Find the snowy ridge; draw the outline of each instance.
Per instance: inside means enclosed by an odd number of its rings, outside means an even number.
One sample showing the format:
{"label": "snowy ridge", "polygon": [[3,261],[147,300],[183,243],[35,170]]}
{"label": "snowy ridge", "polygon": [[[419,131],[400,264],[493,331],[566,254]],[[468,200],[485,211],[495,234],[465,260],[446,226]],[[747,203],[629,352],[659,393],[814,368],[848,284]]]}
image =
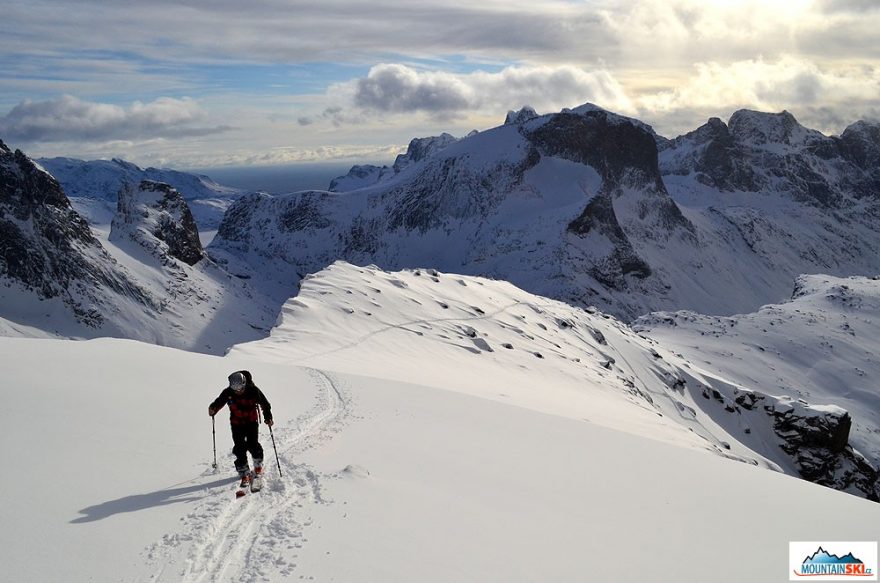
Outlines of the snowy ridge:
{"label": "snowy ridge", "polygon": [[[726,375],[663,350],[665,345],[637,335],[614,319],[593,310],[586,311],[524,292],[507,283],[422,270],[388,273],[373,266],[361,268],[340,262],[304,280],[300,294],[285,304],[281,318],[268,339],[234,347],[232,354],[299,364],[450,389],[559,416],[583,419],[619,430],[688,447],[707,449],[723,456],[777,469],[863,496],[877,497],[875,463],[864,463],[862,454],[848,446],[850,416],[829,393],[814,405],[792,397],[755,393]],[[837,481],[828,476],[829,465],[839,469]],[[807,463],[822,450],[823,463]],[[459,371],[475,371],[464,379]]]}
{"label": "snowy ridge", "polygon": [[332,192],[346,192],[368,187],[392,178],[412,164],[434,155],[448,146],[459,140],[446,132],[438,136],[415,138],[410,141],[406,152],[397,156],[392,166],[354,165],[346,175],[337,177],[331,181],[328,190]]}

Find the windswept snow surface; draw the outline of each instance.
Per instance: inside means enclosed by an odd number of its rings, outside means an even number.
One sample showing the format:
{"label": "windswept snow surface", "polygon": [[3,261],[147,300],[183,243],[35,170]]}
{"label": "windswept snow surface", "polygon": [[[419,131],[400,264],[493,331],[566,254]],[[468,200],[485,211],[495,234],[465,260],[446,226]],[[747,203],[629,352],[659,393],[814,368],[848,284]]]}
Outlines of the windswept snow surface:
{"label": "windswept snow surface", "polygon": [[[20,581],[584,581],[779,581],[787,578],[787,540],[876,540],[880,505],[711,453],[722,430],[703,414],[673,417],[668,410],[687,411],[672,403],[665,374],[676,371],[667,355],[612,320],[529,295],[505,283],[426,271],[391,273],[339,263],[305,281],[300,296],[288,302],[272,337],[238,346],[222,358],[116,339],[82,341],[0,338],[4,407],[0,410],[5,484],[23,481],[0,508],[0,561],[5,579]],[[236,501],[226,411],[217,415],[218,472],[211,469],[211,425],[205,410],[232,370],[247,368],[272,402],[283,477],[278,475],[269,435],[261,429],[269,469],[264,491]],[[632,370],[657,382],[623,382]],[[728,455],[745,459],[734,441]]]}

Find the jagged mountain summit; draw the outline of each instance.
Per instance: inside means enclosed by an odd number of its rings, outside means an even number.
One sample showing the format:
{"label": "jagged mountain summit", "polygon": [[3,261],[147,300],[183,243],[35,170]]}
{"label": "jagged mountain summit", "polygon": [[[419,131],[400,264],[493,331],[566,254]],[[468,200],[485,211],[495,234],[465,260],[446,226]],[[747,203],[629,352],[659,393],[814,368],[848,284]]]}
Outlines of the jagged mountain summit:
{"label": "jagged mountain summit", "polygon": [[279,274],[290,290],[300,277],[340,259],[392,269],[423,266],[508,280],[527,290],[582,306],[595,305],[628,321],[653,310],[689,309],[712,314],[742,313],[787,296],[795,278],[802,273],[868,274],[880,271],[880,226],[875,165],[879,150],[877,126],[864,122],[854,124],[838,139],[803,127],[788,113],[736,112],[728,125],[715,118],[696,131],[671,141],[658,135],[647,124],[588,105],[543,116],[528,108],[508,114],[505,125],[457,140],[448,135],[412,141],[405,157],[409,162],[391,167],[358,167],[333,182],[332,193],[312,191],[277,197],[255,195],[241,198],[227,215],[211,251],[254,277],[261,277],[257,262],[270,265],[263,273]]}
{"label": "jagged mountain summit", "polygon": [[338,193],[312,191],[277,197],[254,195],[241,198],[228,212],[209,252],[259,278],[261,261],[271,274],[282,273],[291,286],[301,275],[319,270],[339,257],[357,263],[375,263],[386,268],[427,265],[447,270],[506,279],[527,290],[583,305],[600,304],[632,317],[652,308],[653,298],[665,294],[666,277],[652,277],[656,264],[673,249],[693,250],[699,245],[695,227],[680,212],[666,190],[659,171],[654,136],[642,126],[595,107],[538,117],[524,116],[521,124],[508,124],[455,141],[445,138],[427,142],[436,146],[419,148],[414,141],[407,155],[413,159],[397,172],[387,172],[369,187]]}
{"label": "jagged mountain summit", "polygon": [[237,341],[264,336],[277,314],[278,303],[227,272],[205,256],[191,211],[181,194],[168,184],[143,180],[136,188],[126,187],[120,192],[110,231],[92,230],[87,221],[74,209],[57,180],[20,151],[13,152],[0,141],[0,241],[5,249],[0,255],[0,329],[4,334],[85,338],[105,336],[122,337],[205,352],[221,353]]}
{"label": "jagged mountain summit", "polygon": [[169,184],[179,191],[188,204],[201,231],[216,229],[222,219],[222,215],[235,198],[241,195],[240,190],[219,184],[207,176],[168,169],[143,168],[121,159],[87,161],[63,157],[38,159],[38,163],[53,175],[59,182],[77,210],[93,223],[100,224],[109,223],[115,213],[117,196],[120,191],[135,188],[145,180]]}
{"label": "jagged mountain summit", "polygon": [[670,178],[693,176],[699,183],[722,192],[781,193],[796,201],[824,208],[845,209],[864,197],[876,198],[880,190],[877,162],[880,151],[880,125],[860,121],[847,128],[840,137],[830,137],[804,127],[787,110],[775,115],[742,109],[733,114],[727,125],[716,117],[691,133],[660,144],[661,170]]}

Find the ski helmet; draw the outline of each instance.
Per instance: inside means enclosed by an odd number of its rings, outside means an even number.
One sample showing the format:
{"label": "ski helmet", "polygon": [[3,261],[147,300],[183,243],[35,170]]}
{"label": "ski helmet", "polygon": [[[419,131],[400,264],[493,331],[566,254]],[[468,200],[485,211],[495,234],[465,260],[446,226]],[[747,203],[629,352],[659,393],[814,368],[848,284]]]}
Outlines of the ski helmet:
{"label": "ski helmet", "polygon": [[228,376],[229,384],[230,388],[237,392],[243,391],[246,385],[246,378],[243,373],[239,372],[235,372]]}

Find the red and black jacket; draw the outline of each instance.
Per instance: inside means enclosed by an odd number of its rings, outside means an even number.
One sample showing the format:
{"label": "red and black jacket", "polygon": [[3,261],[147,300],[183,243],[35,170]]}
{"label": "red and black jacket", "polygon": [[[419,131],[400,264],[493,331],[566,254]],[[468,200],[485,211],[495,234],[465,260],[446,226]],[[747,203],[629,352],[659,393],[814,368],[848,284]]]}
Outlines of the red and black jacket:
{"label": "red and black jacket", "polygon": [[229,405],[230,413],[230,421],[232,425],[236,425],[248,423],[257,423],[259,419],[258,406],[262,409],[263,416],[267,422],[272,420],[271,406],[263,393],[250,379],[250,375],[245,375],[248,380],[246,387],[240,394],[228,387],[223,390],[218,397],[211,405],[212,410],[218,411],[225,405]]}

